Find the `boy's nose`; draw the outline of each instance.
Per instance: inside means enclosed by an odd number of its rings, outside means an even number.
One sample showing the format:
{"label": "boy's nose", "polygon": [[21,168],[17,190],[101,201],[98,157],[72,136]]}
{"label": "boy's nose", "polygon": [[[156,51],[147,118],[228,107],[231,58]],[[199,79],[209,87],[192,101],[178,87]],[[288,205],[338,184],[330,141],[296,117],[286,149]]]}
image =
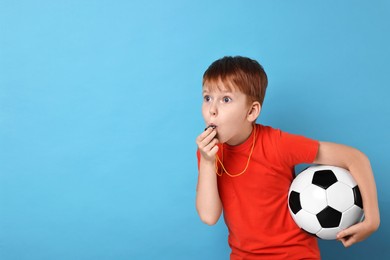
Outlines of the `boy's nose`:
{"label": "boy's nose", "polygon": [[216,116],[217,114],[217,109],[215,104],[212,104],[210,107],[209,113],[211,114],[209,115]]}

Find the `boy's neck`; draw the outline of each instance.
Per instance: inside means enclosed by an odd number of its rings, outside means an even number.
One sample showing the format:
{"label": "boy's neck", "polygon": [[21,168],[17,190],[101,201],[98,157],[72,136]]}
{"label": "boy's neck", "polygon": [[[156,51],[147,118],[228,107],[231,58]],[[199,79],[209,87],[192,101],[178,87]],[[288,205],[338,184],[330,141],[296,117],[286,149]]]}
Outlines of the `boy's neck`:
{"label": "boy's neck", "polygon": [[250,124],[250,125],[243,127],[243,129],[239,136],[238,136],[232,140],[227,141],[226,144],[230,145],[231,146],[236,146],[241,144],[245,142],[251,136],[253,129],[255,126],[255,124]]}

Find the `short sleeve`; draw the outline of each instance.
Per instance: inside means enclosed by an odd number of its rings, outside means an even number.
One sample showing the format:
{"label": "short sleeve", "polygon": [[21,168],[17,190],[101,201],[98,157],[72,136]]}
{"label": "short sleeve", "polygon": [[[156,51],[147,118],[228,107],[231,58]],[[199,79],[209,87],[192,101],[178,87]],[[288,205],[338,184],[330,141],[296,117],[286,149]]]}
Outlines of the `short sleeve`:
{"label": "short sleeve", "polygon": [[299,135],[292,134],[278,130],[279,134],[278,135],[277,148],[281,161],[288,166],[292,167],[298,164],[305,163],[312,163],[315,159],[317,155],[319,147],[319,141],[312,139]]}

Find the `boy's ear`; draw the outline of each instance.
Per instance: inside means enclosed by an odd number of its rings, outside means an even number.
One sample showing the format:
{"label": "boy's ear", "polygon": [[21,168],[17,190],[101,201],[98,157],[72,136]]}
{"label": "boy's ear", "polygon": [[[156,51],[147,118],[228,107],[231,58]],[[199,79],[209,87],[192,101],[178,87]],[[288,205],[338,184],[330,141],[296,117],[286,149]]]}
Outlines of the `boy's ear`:
{"label": "boy's ear", "polygon": [[249,109],[247,116],[248,121],[252,122],[256,121],[256,120],[260,114],[261,109],[261,105],[258,101],[254,101],[256,102],[253,102]]}

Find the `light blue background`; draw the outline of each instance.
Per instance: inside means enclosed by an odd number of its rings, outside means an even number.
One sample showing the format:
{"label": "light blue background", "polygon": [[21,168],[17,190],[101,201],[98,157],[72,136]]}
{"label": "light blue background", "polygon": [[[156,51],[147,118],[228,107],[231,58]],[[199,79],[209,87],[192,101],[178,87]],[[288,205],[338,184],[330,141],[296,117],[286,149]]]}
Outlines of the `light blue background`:
{"label": "light blue background", "polygon": [[200,111],[202,74],[212,61],[225,55],[244,55],[258,60],[265,68],[269,77],[269,88],[259,122],[313,138],[351,145],[365,152],[370,158],[377,182],[382,219],[381,228],[367,240],[348,249],[334,241],[319,241],[324,259],[370,259],[375,252],[375,259],[385,259],[390,256],[388,241],[390,230],[389,185],[390,95],[388,77],[390,73],[390,2],[385,0],[373,1],[282,1],[278,0],[216,1],[151,0],[147,1],[22,1],[0,0],[0,259],[227,259],[229,252],[226,239],[227,232],[222,219],[216,226],[208,227],[199,221],[194,204],[197,175],[195,138],[204,127]]}

